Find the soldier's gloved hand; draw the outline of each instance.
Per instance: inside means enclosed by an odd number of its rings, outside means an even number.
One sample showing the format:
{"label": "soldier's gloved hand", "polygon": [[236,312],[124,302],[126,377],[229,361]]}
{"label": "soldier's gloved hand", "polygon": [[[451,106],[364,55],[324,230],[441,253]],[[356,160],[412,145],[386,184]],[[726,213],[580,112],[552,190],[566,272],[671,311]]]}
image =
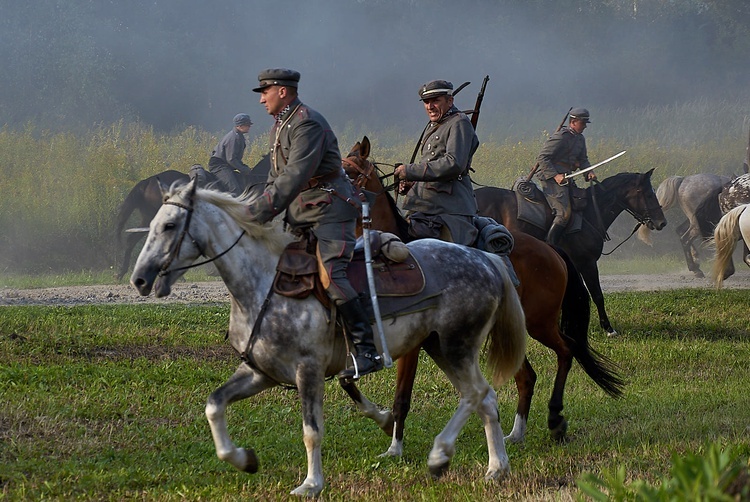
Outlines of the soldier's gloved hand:
{"label": "soldier's gloved hand", "polygon": [[406,179],[406,171],[405,167],[403,163],[396,163],[395,166],[394,173],[394,177],[395,181],[404,180]]}
{"label": "soldier's gloved hand", "polygon": [[589,171],[589,172],[585,174],[585,177],[586,181],[592,181],[598,179],[593,171]]}

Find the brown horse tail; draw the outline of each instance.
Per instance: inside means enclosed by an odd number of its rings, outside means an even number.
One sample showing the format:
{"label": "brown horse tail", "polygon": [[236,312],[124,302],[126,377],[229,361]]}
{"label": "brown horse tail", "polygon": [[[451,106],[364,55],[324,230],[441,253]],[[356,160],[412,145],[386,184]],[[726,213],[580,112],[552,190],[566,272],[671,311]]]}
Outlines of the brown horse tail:
{"label": "brown horse tail", "polygon": [[565,261],[568,273],[568,279],[562,305],[562,312],[560,324],[561,337],[576,359],[590,378],[611,397],[620,397],[625,384],[623,380],[617,373],[617,367],[613,362],[592,348],[588,340],[588,332],[590,320],[590,296],[578,272],[569,256],[558,247],[556,250]]}
{"label": "brown horse tail", "polygon": [[488,341],[488,366],[492,375],[493,387],[498,388],[504,383],[515,375],[525,358],[527,340],[524,313],[518,295],[506,269],[499,257],[495,257],[498,262],[497,266],[503,281],[503,293],[496,316],[494,324],[490,329]]}
{"label": "brown horse tail", "polygon": [[732,209],[721,218],[714,230],[715,258],[711,271],[711,276],[717,289],[721,288],[723,284],[725,267],[731,258],[737,242],[741,237],[740,229],[738,224],[739,218],[743,211],[749,207],[745,205],[741,205]]}

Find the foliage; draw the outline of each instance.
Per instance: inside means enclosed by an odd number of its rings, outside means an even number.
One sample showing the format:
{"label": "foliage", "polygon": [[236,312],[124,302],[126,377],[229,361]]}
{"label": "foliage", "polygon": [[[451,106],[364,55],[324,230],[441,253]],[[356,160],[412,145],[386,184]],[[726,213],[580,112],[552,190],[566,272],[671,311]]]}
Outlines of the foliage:
{"label": "foliage", "polygon": [[704,500],[721,501],[750,500],[750,479],[748,475],[749,462],[744,465],[740,455],[724,450],[717,441],[706,445],[703,449],[703,454],[688,453],[685,457],[673,453],[672,460],[671,478],[664,478],[656,487],[642,480],[627,481],[625,466],[618,466],[615,470],[603,473],[601,477],[590,473],[584,473],[579,477],[577,484],[583,493],[594,500],[601,501],[671,501]]}

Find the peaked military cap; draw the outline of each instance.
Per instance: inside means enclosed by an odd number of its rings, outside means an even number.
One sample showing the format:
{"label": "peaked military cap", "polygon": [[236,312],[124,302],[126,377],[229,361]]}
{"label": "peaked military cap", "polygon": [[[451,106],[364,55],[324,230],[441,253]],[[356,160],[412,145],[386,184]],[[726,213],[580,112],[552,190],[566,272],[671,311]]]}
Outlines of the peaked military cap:
{"label": "peaked military cap", "polygon": [[300,73],[293,70],[282,68],[275,69],[267,69],[260,72],[258,76],[259,86],[253,89],[254,92],[259,92],[266,87],[276,85],[293,87],[297,88],[300,77]]}
{"label": "peaked military cap", "polygon": [[580,119],[587,123],[591,122],[589,119],[590,115],[588,110],[584,108],[573,108],[570,113],[570,119]]}
{"label": "peaked military cap", "polygon": [[452,95],[453,89],[453,83],[443,80],[435,80],[422,85],[419,90],[420,100],[428,99],[443,95]]}
{"label": "peaked military cap", "polygon": [[245,113],[240,113],[235,116],[233,120],[234,120],[235,127],[236,126],[253,125],[253,122],[251,120],[249,115]]}

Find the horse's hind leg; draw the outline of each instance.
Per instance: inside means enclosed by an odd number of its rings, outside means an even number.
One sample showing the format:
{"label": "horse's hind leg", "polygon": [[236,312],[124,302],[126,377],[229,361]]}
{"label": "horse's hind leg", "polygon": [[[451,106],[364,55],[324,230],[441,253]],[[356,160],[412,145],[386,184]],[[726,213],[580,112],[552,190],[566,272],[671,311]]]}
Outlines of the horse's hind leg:
{"label": "horse's hind leg", "polygon": [[[472,412],[477,412],[483,421],[489,450],[489,460],[486,478],[497,479],[509,473],[509,463],[504,444],[504,439],[497,408],[497,396],[482,374],[476,359],[468,364],[466,357],[461,361],[450,361],[437,352],[425,348],[460,394],[459,406],[445,427],[434,440],[433,447],[428,457],[428,465],[431,475],[436,478],[441,476],[446,472],[455,453],[455,445],[458,435],[468,420]],[[467,364],[469,367],[459,368],[458,364]]]}
{"label": "horse's hind leg", "polygon": [[341,379],[339,381],[341,387],[350,397],[359,411],[362,415],[373,420],[387,435],[392,436],[394,427],[394,420],[393,413],[389,410],[383,409],[369,400],[365,395],[361,393],[359,389],[353,381]]}
{"label": "horse's hind leg", "polygon": [[205,413],[209,423],[218,458],[229,463],[238,470],[253,473],[257,472],[258,466],[258,460],[254,451],[236,447],[229,436],[226,419],[226,410],[229,404],[252,396],[276,384],[263,375],[257,372],[243,363],[227,382],[210,395],[206,406]]}
{"label": "horse's hind leg", "polygon": [[420,349],[419,347],[399,358],[397,366],[397,371],[396,392],[394,397],[393,412],[394,426],[392,438],[392,442],[388,450],[380,456],[401,456],[403,452],[403,444],[405,421],[409,411],[419,358]]}
{"label": "horse's hind leg", "polygon": [[704,274],[700,268],[700,261],[699,250],[694,244],[695,240],[701,238],[699,228],[696,221],[695,223],[689,220],[682,223],[676,230],[679,236],[688,267],[689,271],[693,272],[696,278],[703,278]]}

